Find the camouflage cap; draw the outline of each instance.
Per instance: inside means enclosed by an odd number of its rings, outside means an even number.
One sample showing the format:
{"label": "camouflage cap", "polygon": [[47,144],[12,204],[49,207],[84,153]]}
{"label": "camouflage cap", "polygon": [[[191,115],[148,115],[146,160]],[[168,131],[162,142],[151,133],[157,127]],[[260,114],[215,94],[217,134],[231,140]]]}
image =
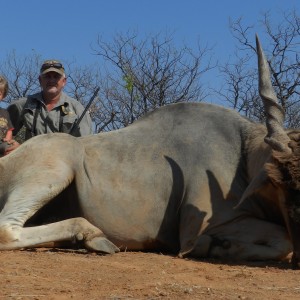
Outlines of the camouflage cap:
{"label": "camouflage cap", "polygon": [[44,61],[41,67],[40,71],[40,75],[43,75],[49,72],[55,72],[61,75],[63,75],[65,74],[65,70],[61,62],[57,60],[48,60]]}

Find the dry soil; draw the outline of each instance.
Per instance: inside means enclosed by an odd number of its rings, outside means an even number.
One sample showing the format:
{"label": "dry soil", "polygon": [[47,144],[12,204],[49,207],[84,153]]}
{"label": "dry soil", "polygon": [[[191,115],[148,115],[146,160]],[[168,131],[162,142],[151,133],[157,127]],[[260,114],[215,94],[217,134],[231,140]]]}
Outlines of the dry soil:
{"label": "dry soil", "polygon": [[198,261],[189,259],[181,259],[171,255],[158,253],[126,252],[105,256],[78,250],[74,251],[41,249],[35,250],[11,251],[0,252],[0,299],[57,299],[61,300],[72,299],[189,299],[300,299],[300,271],[291,269],[288,263],[271,262],[242,263],[236,264],[225,262],[209,260]]}

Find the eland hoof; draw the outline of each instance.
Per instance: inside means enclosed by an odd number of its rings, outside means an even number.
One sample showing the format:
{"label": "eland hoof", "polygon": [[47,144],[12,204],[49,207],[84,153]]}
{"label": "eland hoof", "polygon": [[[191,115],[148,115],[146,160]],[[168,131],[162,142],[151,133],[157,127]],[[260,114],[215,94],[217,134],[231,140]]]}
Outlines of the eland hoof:
{"label": "eland hoof", "polygon": [[120,249],[107,239],[104,237],[95,237],[88,241],[85,241],[85,246],[90,250],[100,252],[107,254],[113,254],[121,251],[120,250]]}

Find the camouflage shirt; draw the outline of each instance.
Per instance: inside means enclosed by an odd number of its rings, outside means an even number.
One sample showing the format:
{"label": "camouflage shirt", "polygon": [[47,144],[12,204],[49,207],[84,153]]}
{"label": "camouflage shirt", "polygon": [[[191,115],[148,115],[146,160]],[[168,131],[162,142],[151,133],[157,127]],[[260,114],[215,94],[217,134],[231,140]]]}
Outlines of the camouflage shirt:
{"label": "camouflage shirt", "polygon": [[[81,115],[85,108],[77,101],[64,93],[63,92],[58,103],[53,107],[51,111],[48,111],[42,97],[42,93],[40,91],[39,93],[13,101],[11,105],[7,108],[14,128],[13,134],[16,135],[23,126],[26,128],[25,139],[26,140],[33,136],[53,132],[60,132],[69,133],[74,123]],[[82,136],[92,134],[92,122],[89,113],[87,112],[78,126],[72,131],[72,135],[77,136]]]}

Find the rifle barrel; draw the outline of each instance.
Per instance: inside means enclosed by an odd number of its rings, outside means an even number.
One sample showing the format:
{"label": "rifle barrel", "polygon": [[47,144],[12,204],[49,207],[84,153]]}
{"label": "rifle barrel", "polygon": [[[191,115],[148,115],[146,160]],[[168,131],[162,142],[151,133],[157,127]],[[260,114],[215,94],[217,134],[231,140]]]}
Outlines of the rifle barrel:
{"label": "rifle barrel", "polygon": [[69,134],[73,134],[72,133],[74,129],[75,128],[79,125],[82,120],[84,116],[88,110],[93,101],[96,97],[100,89],[99,86],[95,91],[85,108],[81,115],[74,123],[70,131],[69,130]]}

